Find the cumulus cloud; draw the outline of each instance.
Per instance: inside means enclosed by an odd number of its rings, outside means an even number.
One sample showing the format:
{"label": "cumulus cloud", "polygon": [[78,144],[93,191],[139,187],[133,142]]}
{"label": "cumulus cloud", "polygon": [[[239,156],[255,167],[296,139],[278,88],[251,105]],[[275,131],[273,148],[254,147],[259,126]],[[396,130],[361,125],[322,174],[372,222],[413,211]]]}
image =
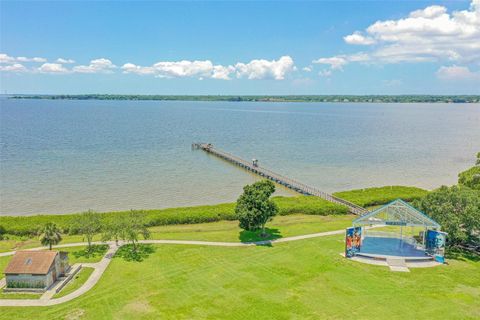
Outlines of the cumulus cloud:
{"label": "cumulus cloud", "polygon": [[47,73],[58,74],[62,74],[70,72],[69,70],[65,68],[62,64],[56,63],[44,63],[36,70],[41,73]]}
{"label": "cumulus cloud", "polygon": [[32,62],[43,63],[47,61],[47,59],[39,57],[28,58],[23,56],[17,57],[13,57],[8,55],[4,53],[0,53],[0,63],[5,64],[13,64],[17,62]]}
{"label": "cumulus cloud", "polygon": [[[230,80],[234,77],[252,79],[268,79],[283,80],[291,72],[296,70],[293,60],[290,56],[283,56],[276,60],[255,59],[247,63],[240,62],[233,65],[216,65],[209,60],[201,60],[161,61],[149,66],[143,66],[132,63],[125,63],[120,68],[124,74],[151,75],[161,78],[196,78],[201,80],[206,79]],[[32,62],[47,61],[42,58],[11,57],[6,54],[0,54],[0,63],[11,65],[10,67],[2,67],[0,71],[28,71],[36,73],[64,74],[71,73],[86,73],[90,74],[101,73],[113,73],[118,67],[108,59],[102,58],[91,60],[88,65],[78,65],[68,68],[64,65],[76,62],[71,59],[58,58],[54,63],[44,62],[39,68],[26,68],[20,64],[16,64],[17,60]],[[311,66],[307,67],[311,72]]]}
{"label": "cumulus cloud", "polygon": [[14,63],[14,64],[2,66],[1,64],[0,67],[0,71],[9,72],[16,72],[18,73],[23,72],[27,72],[28,70],[26,67],[21,64],[17,63]]}
{"label": "cumulus cloud", "polygon": [[370,45],[375,43],[375,41],[373,38],[366,36],[362,35],[359,31],[357,31],[350,35],[348,35],[343,38],[345,42],[349,44],[360,45]]}
{"label": "cumulus cloud", "polygon": [[81,65],[73,67],[73,72],[80,73],[113,73],[112,69],[114,69],[118,67],[112,63],[109,59],[101,58],[97,59],[91,60],[89,65]]}
{"label": "cumulus cloud", "polygon": [[71,64],[75,63],[75,60],[69,59],[58,58],[56,61],[56,63],[65,64]]}
{"label": "cumulus cloud", "polygon": [[295,70],[293,59],[289,56],[282,56],[279,60],[271,60],[271,61],[262,59],[258,60],[253,60],[248,63],[237,63],[235,66],[237,77],[241,78],[245,77],[249,79],[268,79],[283,80],[287,73]]}
{"label": "cumulus cloud", "polygon": [[238,63],[233,66],[215,65],[209,60],[198,60],[192,61],[188,60],[174,61],[164,61],[158,62],[150,66],[141,66],[130,63],[126,63],[121,67],[124,73],[132,73],[142,75],[152,75],[163,78],[181,78],[192,77],[200,79],[209,79],[230,80],[234,74],[238,78],[259,79],[268,79],[283,80],[287,73],[294,70],[293,60],[288,56],[284,56],[277,60],[270,61],[261,59],[259,60],[253,60],[247,63]]}
{"label": "cumulus cloud", "polygon": [[473,0],[468,10],[454,11],[450,13],[444,6],[435,5],[411,12],[407,17],[396,20],[377,21],[363,31],[357,31],[344,37],[346,43],[356,45],[364,45],[372,49],[368,51],[349,55],[341,55],[317,59],[314,63],[322,63],[330,65],[332,70],[341,68],[351,62],[388,63],[438,61],[450,61],[458,63],[470,63],[480,61],[480,0]]}
{"label": "cumulus cloud", "polygon": [[451,66],[441,66],[436,73],[436,75],[439,79],[447,81],[454,80],[458,81],[465,80],[476,80],[480,81],[480,71],[475,72],[471,71],[468,67],[453,65]]}
{"label": "cumulus cloud", "polygon": [[23,62],[33,62],[42,63],[47,61],[47,59],[39,57],[28,58],[26,57],[18,57],[17,56],[16,61]]}
{"label": "cumulus cloud", "polygon": [[337,56],[326,58],[322,58],[312,61],[313,63],[318,64],[322,64],[329,65],[332,70],[338,69],[342,70],[342,67],[348,63],[348,59],[347,61],[348,57],[344,55],[342,56]]}
{"label": "cumulus cloud", "polygon": [[158,62],[153,65],[153,69],[154,68],[158,77],[172,78],[173,77],[195,77],[200,78],[212,76],[211,75],[213,71],[213,66],[212,62],[208,60],[200,61],[193,61],[183,60],[174,62],[168,61]]}
{"label": "cumulus cloud", "polygon": [[182,60],[180,61],[164,61],[158,62],[151,66],[139,66],[132,63],[126,63],[121,67],[124,73],[132,73],[142,75],[154,75],[161,78],[176,78],[195,77],[199,79],[207,78],[229,80],[231,72],[234,72],[234,68],[230,66],[215,65],[209,60],[196,61]]}
{"label": "cumulus cloud", "polygon": [[8,54],[0,53],[0,63],[4,64],[5,63],[13,63],[15,62],[15,58],[7,55]]}
{"label": "cumulus cloud", "polygon": [[210,76],[214,79],[226,80],[230,80],[230,74],[234,72],[235,70],[236,69],[232,66],[227,66],[227,67],[219,65],[215,65],[217,66],[214,66],[212,76]]}
{"label": "cumulus cloud", "polygon": [[144,67],[136,65],[132,63],[125,63],[121,68],[123,71],[123,73],[132,73],[142,75],[155,74],[155,71],[153,67]]}

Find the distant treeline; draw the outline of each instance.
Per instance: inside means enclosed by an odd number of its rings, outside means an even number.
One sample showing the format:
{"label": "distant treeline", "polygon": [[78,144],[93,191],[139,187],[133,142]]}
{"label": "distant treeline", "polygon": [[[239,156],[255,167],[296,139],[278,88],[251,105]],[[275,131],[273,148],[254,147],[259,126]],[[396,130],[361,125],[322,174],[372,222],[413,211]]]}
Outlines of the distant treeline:
{"label": "distant treeline", "polygon": [[127,95],[105,94],[82,94],[80,95],[19,95],[11,96],[11,98],[20,99],[79,100],[153,100],[184,101],[221,101],[244,102],[372,102],[395,103],[480,103],[480,95],[296,95],[274,96],[265,96],[243,95],[236,96],[232,95]]}

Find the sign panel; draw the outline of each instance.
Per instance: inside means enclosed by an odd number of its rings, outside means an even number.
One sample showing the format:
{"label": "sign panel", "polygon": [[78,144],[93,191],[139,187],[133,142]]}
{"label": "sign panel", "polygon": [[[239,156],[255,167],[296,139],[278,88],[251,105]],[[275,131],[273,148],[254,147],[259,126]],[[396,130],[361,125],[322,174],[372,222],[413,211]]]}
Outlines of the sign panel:
{"label": "sign panel", "polygon": [[356,253],[360,251],[361,245],[362,231],[362,227],[352,227],[346,229],[345,252],[345,256],[348,257],[353,257]]}
{"label": "sign panel", "polygon": [[442,263],[446,262],[445,261],[445,246],[447,233],[435,230],[428,230],[425,237],[426,243],[426,252],[434,257],[435,261]]}
{"label": "sign panel", "polygon": [[398,221],[386,221],[385,224],[388,225],[401,226],[405,226],[407,225],[406,222]]}

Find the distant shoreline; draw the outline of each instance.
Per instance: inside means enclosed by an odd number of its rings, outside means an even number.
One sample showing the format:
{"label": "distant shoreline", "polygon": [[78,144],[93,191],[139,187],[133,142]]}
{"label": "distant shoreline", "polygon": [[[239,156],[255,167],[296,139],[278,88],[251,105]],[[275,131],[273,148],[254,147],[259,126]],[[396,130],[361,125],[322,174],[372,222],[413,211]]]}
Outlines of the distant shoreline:
{"label": "distant shoreline", "polygon": [[349,103],[354,102],[377,103],[480,103],[480,95],[277,95],[196,95],[127,95],[105,94],[81,94],[77,95],[10,95],[9,98],[14,99],[36,99],[59,100],[113,100],[156,101],[213,101],[236,102],[326,102]]}

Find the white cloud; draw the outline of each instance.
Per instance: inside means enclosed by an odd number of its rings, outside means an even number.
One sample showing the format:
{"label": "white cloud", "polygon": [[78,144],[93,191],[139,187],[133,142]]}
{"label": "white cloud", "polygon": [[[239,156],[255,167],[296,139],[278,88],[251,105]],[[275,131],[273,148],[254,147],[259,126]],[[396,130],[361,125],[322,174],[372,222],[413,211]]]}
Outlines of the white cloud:
{"label": "white cloud", "polygon": [[289,56],[285,56],[277,60],[267,61],[269,60],[253,60],[248,63],[238,63],[233,66],[215,65],[209,60],[200,60],[192,61],[188,60],[174,61],[164,61],[158,62],[151,66],[141,66],[130,63],[126,63],[121,67],[124,73],[132,73],[142,75],[152,74],[161,78],[179,78],[192,77],[200,79],[209,79],[230,80],[234,73],[239,78],[245,77],[249,79],[264,79],[269,78],[278,80],[282,80],[287,73],[294,70],[293,60]]}
{"label": "white cloud", "polygon": [[24,57],[18,57],[17,56],[16,61],[23,62],[33,62],[42,63],[47,62],[47,59],[39,57],[30,58]]}
{"label": "white cloud", "polygon": [[[208,79],[231,80],[234,75],[238,78],[257,79],[268,79],[283,80],[287,74],[297,70],[294,64],[293,59],[289,56],[283,56],[276,60],[255,59],[247,63],[237,63],[234,65],[215,65],[209,60],[201,60],[161,61],[149,66],[143,66],[132,63],[126,63],[121,66],[122,72],[126,74],[130,73],[141,75],[153,75],[160,78],[196,78],[201,80]],[[118,67],[112,63],[109,59],[103,58],[91,60],[88,65],[77,65],[67,69],[64,65],[76,62],[71,59],[58,58],[54,63],[45,62],[40,67],[29,69],[20,64],[16,64],[15,67],[3,67],[0,71],[27,71],[37,73],[64,74],[71,73],[112,73]],[[18,60],[29,62],[37,61],[46,61],[42,58],[11,57],[6,54],[0,54],[0,63],[12,65]],[[313,67],[309,66],[307,69],[311,71]]]}
{"label": "white cloud", "polygon": [[15,58],[7,55],[8,54],[0,53],[0,63],[13,63],[15,62]]}
{"label": "white cloud", "polygon": [[17,57],[13,57],[3,53],[0,53],[0,63],[8,64],[12,64],[16,62],[34,62],[43,63],[47,61],[45,58],[36,57],[32,58],[22,57],[24,56]]}
{"label": "white cloud", "polygon": [[411,12],[407,17],[396,20],[377,21],[371,25],[363,32],[357,31],[344,37],[345,42],[349,44],[370,46],[371,50],[350,55],[340,55],[317,59],[314,63],[321,63],[330,65],[331,69],[341,69],[350,62],[387,63],[412,62],[432,62],[451,61],[459,63],[474,63],[480,61],[480,0],[473,0],[468,10],[448,12],[446,7],[435,5]]}
{"label": "white cloud", "polygon": [[154,74],[155,74],[155,71],[153,67],[144,67],[138,66],[134,64],[130,63],[125,63],[121,68],[123,71],[123,73],[133,73],[141,75]]}
{"label": "white cloud", "polygon": [[451,66],[443,66],[439,68],[436,74],[439,79],[448,81],[451,80],[459,81],[466,80],[476,80],[480,81],[480,71],[475,72],[471,71],[468,67],[453,65]]}
{"label": "white cloud", "polygon": [[44,63],[38,69],[39,72],[42,73],[63,74],[68,73],[71,71],[67,69],[61,64],[55,63]]}
{"label": "white cloud", "polygon": [[313,68],[311,67],[313,66],[308,66],[301,69],[306,72],[311,72]]}
{"label": "white cloud", "polygon": [[56,61],[56,63],[65,64],[71,64],[75,63],[75,60],[69,59],[58,58]]}
{"label": "white cloud", "polygon": [[214,79],[226,80],[230,80],[230,74],[234,72],[235,70],[236,69],[232,66],[227,66],[227,67],[219,65],[215,65],[217,66],[214,66],[212,76],[210,76]]}
{"label": "white cloud", "polygon": [[158,77],[163,77],[167,78],[176,77],[210,77],[213,71],[213,66],[212,62],[208,60],[200,61],[195,61],[181,60],[183,61],[170,62],[168,61],[158,62],[153,65],[153,69],[154,68]]}
{"label": "white cloud", "polygon": [[235,66],[237,77],[241,78],[245,77],[249,79],[268,79],[283,80],[288,73],[295,70],[293,59],[289,56],[282,56],[280,59],[268,61],[263,59],[259,60],[253,60],[246,64],[244,63],[237,63]]}
{"label": "white cloud", "polygon": [[375,43],[375,40],[372,38],[367,36],[363,36],[359,31],[355,31],[353,34],[349,35],[348,35],[343,38],[345,42],[349,44],[360,45],[370,45]]}
{"label": "white cloud", "polygon": [[4,66],[0,66],[0,71],[7,72],[27,72],[28,70],[26,67],[21,64],[17,63],[15,63],[13,64]]}
{"label": "white cloud", "polygon": [[108,59],[102,58],[97,59],[91,60],[89,65],[81,65],[73,67],[73,71],[77,73],[113,73],[112,69],[118,68]]}
{"label": "white cloud", "polygon": [[324,77],[330,77],[332,74],[332,70],[320,70],[318,74],[319,76]]}
{"label": "white cloud", "polygon": [[336,56],[328,58],[322,58],[312,61],[312,63],[319,64],[324,64],[329,65],[332,70],[338,69],[342,71],[342,67],[348,63],[347,56],[343,55],[344,56]]}

